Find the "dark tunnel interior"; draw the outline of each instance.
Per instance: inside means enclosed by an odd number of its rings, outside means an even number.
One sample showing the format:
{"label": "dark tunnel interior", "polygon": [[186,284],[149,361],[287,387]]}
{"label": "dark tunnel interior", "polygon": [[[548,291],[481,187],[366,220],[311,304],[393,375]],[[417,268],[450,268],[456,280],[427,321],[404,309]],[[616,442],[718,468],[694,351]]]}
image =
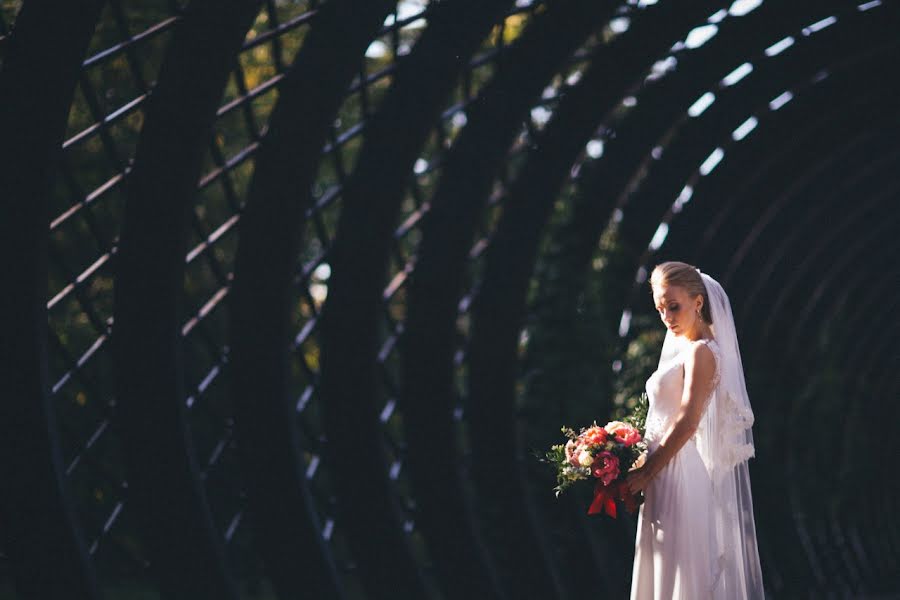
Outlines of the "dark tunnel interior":
{"label": "dark tunnel interior", "polygon": [[650,298],[648,274],[662,260],[683,260],[718,278],[731,298],[755,421],[756,457],[749,462],[764,581],[769,598],[900,598],[899,355],[892,341],[900,332],[900,136],[898,89],[900,6],[893,0],[622,0],[0,0],[0,378],[0,598],[136,599],[551,599],[583,594],[628,597],[635,519],[587,517],[582,496],[553,498],[553,478],[531,453],[558,441],[560,426],[602,420],[628,406],[655,366],[664,332]]}

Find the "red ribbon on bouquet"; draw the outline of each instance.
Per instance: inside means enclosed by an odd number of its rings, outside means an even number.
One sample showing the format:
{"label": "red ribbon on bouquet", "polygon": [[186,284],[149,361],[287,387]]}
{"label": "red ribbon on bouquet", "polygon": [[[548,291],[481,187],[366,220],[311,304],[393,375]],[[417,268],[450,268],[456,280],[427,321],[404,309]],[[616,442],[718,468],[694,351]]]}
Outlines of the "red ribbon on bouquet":
{"label": "red ribbon on bouquet", "polygon": [[603,485],[599,479],[595,484],[594,497],[587,514],[591,515],[604,512],[609,516],[613,518],[617,518],[617,509],[616,500],[622,501],[626,509],[629,513],[633,514],[637,508],[638,504],[636,496],[630,492],[626,482],[622,480],[613,483],[609,485]]}

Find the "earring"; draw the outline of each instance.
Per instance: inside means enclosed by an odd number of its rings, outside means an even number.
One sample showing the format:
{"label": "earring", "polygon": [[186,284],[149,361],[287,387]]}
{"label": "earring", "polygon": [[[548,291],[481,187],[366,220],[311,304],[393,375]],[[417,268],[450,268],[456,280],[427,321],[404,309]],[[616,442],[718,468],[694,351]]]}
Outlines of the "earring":
{"label": "earring", "polygon": [[701,309],[697,309],[696,314],[698,319],[702,321],[703,321],[703,318],[701,313]]}

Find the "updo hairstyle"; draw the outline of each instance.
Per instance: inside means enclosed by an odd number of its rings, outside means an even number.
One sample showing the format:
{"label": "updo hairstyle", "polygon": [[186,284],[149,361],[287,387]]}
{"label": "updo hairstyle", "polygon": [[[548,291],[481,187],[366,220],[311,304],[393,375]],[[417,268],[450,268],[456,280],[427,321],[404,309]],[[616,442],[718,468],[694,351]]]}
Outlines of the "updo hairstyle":
{"label": "updo hairstyle", "polygon": [[708,295],[699,271],[693,266],[683,262],[673,261],[669,261],[658,264],[654,269],[650,277],[651,293],[653,288],[676,286],[684,288],[692,299],[698,295],[703,295],[703,304],[701,310],[701,316],[704,322],[711,325],[712,321],[711,312]]}

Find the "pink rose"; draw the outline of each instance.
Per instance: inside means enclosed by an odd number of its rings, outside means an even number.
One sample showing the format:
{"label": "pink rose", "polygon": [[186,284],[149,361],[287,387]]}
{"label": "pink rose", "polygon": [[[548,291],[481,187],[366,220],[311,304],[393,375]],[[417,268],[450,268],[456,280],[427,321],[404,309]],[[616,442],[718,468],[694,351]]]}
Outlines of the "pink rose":
{"label": "pink rose", "polygon": [[584,444],[593,445],[602,445],[607,441],[608,433],[604,428],[597,426],[592,426],[584,431],[580,436]]}
{"label": "pink rose", "polygon": [[641,441],[641,435],[635,428],[625,423],[618,421],[614,421],[609,423],[605,426],[605,430],[626,446],[631,446]]}
{"label": "pink rose", "polygon": [[578,459],[578,447],[575,441],[570,439],[565,446],[565,453],[567,462],[573,466],[580,466]]}
{"label": "pink rose", "polygon": [[592,475],[596,478],[601,480],[604,485],[608,485],[619,476],[619,460],[615,455],[608,451],[603,451],[597,455],[591,468]]}

